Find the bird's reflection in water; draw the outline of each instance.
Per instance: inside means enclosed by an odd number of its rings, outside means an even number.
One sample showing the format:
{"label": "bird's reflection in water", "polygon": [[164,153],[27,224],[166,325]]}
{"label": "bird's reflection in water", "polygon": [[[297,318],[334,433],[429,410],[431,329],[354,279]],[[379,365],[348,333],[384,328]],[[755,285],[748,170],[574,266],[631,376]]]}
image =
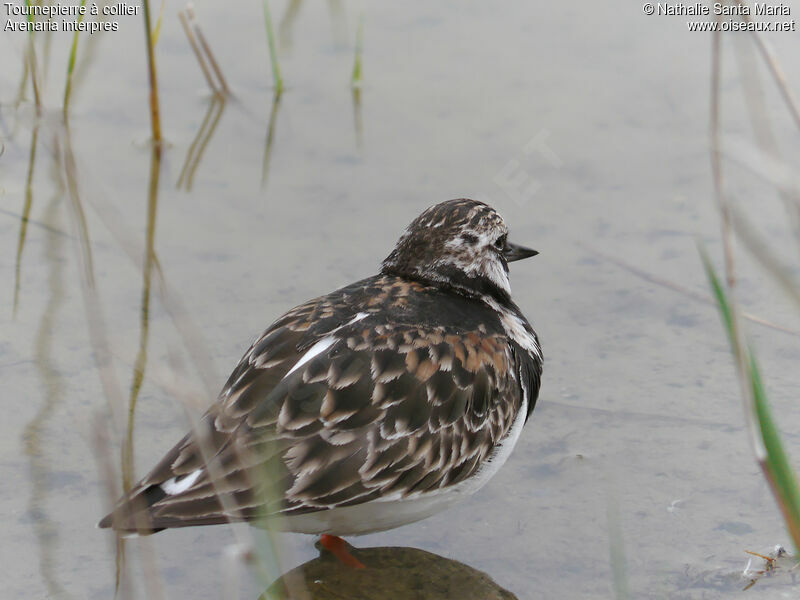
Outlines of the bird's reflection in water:
{"label": "bird's reflection in water", "polygon": [[257,600],[325,600],[330,599],[399,600],[412,599],[515,600],[516,596],[495,583],[489,575],[457,561],[415,548],[405,547],[376,547],[359,549],[348,545],[348,550],[365,565],[365,570],[346,567],[326,551],[322,550],[320,556],[293,569],[277,580]]}

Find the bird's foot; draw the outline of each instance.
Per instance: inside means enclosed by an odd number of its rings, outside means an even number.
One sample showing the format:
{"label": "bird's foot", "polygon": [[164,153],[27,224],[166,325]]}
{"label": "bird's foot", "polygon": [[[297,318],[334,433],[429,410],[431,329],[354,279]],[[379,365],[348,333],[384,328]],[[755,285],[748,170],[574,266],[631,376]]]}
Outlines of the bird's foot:
{"label": "bird's foot", "polygon": [[362,569],[366,568],[364,564],[354,557],[347,548],[346,542],[341,538],[337,536],[326,534],[320,535],[320,545],[332,554],[343,564],[349,567],[357,569]]}

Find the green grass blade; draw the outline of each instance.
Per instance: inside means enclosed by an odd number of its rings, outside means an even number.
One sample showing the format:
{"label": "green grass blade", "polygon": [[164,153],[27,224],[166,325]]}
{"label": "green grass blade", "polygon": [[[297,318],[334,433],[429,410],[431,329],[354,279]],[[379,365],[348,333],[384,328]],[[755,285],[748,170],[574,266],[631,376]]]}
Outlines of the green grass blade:
{"label": "green grass blade", "polygon": [[[74,69],[77,51],[78,41],[78,37],[80,29],[76,28],[73,37],[68,61],[66,82],[64,95],[63,108],[65,119],[68,113],[68,107],[71,93],[72,83],[72,77]],[[79,25],[84,20],[84,14],[82,11],[78,18]],[[81,0],[80,6],[85,8],[86,0]]]}
{"label": "green grass blade", "polygon": [[364,20],[363,14],[359,17],[356,41],[354,65],[351,80],[351,86],[355,88],[361,86],[362,78],[362,62],[363,40],[363,26]]}
{"label": "green grass blade", "polygon": [[705,271],[710,283],[716,300],[723,318],[723,323],[728,334],[730,342],[734,350],[738,352],[738,339],[735,334],[736,334],[735,324],[732,310],[728,302],[726,293],[718,276],[707,254],[701,246],[700,251]]}
{"label": "green grass blade", "polygon": [[[743,369],[747,390],[751,397],[746,400],[746,415],[752,426],[753,434],[758,438],[753,440],[757,459],[771,488],[785,521],[788,530],[796,549],[800,554],[800,486],[787,454],[784,449],[778,429],[774,422],[758,364],[752,348],[742,348],[737,333],[732,304],[706,252],[701,246],[700,251],[705,270],[719,307],[736,361],[737,369]],[[763,456],[758,454],[763,447]]]}
{"label": "green grass blade", "polygon": [[267,0],[263,0],[263,6],[266,30],[269,49],[274,86],[276,94],[280,94],[283,89],[283,83],[277,58],[277,54],[273,26],[270,12]]}
{"label": "green grass blade", "polygon": [[[38,73],[34,40],[34,29],[31,27],[28,37],[27,59],[30,65],[31,81],[34,94],[34,99],[37,113],[37,117],[42,115],[42,103],[38,78]],[[31,25],[36,21],[30,9],[31,5],[30,0],[26,0],[26,6],[29,9],[27,19]]]}
{"label": "green grass blade", "polygon": [[796,549],[800,553],[800,487],[795,473],[781,441],[780,434],[775,424],[763,384],[758,365],[753,353],[750,351],[750,378],[755,406],[756,416],[767,455],[765,469]]}

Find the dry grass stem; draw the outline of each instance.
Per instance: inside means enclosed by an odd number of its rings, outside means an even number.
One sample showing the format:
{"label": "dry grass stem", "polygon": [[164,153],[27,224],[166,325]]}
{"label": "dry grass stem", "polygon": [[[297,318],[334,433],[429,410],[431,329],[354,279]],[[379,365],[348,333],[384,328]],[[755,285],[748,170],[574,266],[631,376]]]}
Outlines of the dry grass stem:
{"label": "dry grass stem", "polygon": [[732,213],[733,217],[732,222],[735,231],[749,251],[776,281],[794,303],[800,308],[800,287],[793,273],[793,269],[788,265],[784,264],[778,257],[759,236],[746,218],[734,209]]}
{"label": "dry grass stem", "polygon": [[213,135],[226,106],[225,96],[214,93],[198,132],[190,145],[176,185],[179,190],[182,186],[189,192],[192,188],[195,173],[200,163],[206,148]]}
{"label": "dry grass stem", "polygon": [[[769,69],[776,83],[788,110],[794,121],[796,126],[800,129],[800,108],[797,101],[788,86],[787,79],[770,46],[759,31],[751,31],[755,44]],[[746,14],[742,17],[747,23],[752,21],[751,16]],[[747,5],[741,0],[735,0],[738,5]]]}
{"label": "dry grass stem", "polygon": [[[711,297],[666,279],[658,277],[618,258],[605,253],[598,249],[589,247],[581,242],[576,243],[586,248],[594,255],[604,259],[648,282],[674,291],[699,302],[710,305],[715,306],[715,302]],[[794,336],[800,337],[800,331],[790,329],[744,311],[741,315],[742,318],[759,325]]]}
{"label": "dry grass stem", "polygon": [[188,3],[186,10],[190,21],[194,29],[194,33],[202,48],[208,61],[212,68],[217,78],[222,91],[226,95],[230,95],[230,91],[226,81],[210,47],[199,25],[192,5]]}
{"label": "dry grass stem", "polygon": [[199,46],[194,33],[189,23],[188,17],[184,11],[179,11],[178,16],[188,40],[209,87],[216,96],[221,93],[214,80],[208,65]]}
{"label": "dry grass stem", "polygon": [[[193,385],[186,381],[182,382],[178,374],[182,372],[179,361],[173,356],[170,361],[171,370],[174,375],[171,392],[171,396],[177,399],[183,408],[187,420],[190,424],[192,433],[197,443],[204,464],[208,472],[210,481],[224,513],[231,516],[231,524],[238,520],[234,516],[239,514],[232,490],[227,490],[220,487],[226,480],[225,475],[215,460],[215,450],[211,443],[210,432],[208,426],[202,426],[202,420],[197,418],[196,405],[196,395],[192,393]],[[251,529],[233,526],[231,530],[239,548],[252,548],[256,546]],[[236,445],[237,464],[257,464],[253,451],[241,445]],[[268,582],[270,574],[261,561],[257,561],[256,568],[257,573],[263,581]],[[254,488],[258,486],[259,482],[250,480],[248,485]],[[245,478],[250,479],[251,474],[247,473]]]}
{"label": "dry grass stem", "polygon": [[728,144],[728,148],[724,151],[723,155],[758,176],[765,181],[775,186],[781,192],[787,195],[794,202],[798,198],[796,208],[800,209],[800,177],[793,168],[770,153],[765,152],[743,142],[734,140]]}
{"label": "dry grass stem", "polygon": [[[732,291],[735,285],[734,259],[729,211],[723,185],[720,132],[721,108],[720,100],[721,60],[721,34],[718,30],[712,34],[712,76],[710,114],[710,131],[711,159],[715,198],[721,217],[721,233],[724,252],[726,280]],[[717,23],[721,21],[721,15],[716,15]]]}
{"label": "dry grass stem", "polygon": [[281,93],[276,90],[274,94],[267,129],[264,154],[262,164],[261,188],[264,189],[266,185],[269,170],[269,166],[273,147],[275,128],[281,97]]}
{"label": "dry grass stem", "polygon": [[[742,88],[749,118],[759,147],[764,154],[774,161],[781,162],[781,154],[770,124],[770,115],[767,109],[763,92],[758,76],[755,52],[746,39],[737,39],[736,47],[739,67],[742,79]],[[796,240],[800,244],[800,195],[796,189],[774,184],[775,185],[787,211]]]}
{"label": "dry grass stem", "polygon": [[143,9],[146,40],[146,49],[148,68],[149,90],[149,104],[150,108],[152,137],[155,144],[160,144],[162,140],[158,91],[158,87],[155,58],[155,44],[153,40],[149,4],[149,0],[143,0]]}

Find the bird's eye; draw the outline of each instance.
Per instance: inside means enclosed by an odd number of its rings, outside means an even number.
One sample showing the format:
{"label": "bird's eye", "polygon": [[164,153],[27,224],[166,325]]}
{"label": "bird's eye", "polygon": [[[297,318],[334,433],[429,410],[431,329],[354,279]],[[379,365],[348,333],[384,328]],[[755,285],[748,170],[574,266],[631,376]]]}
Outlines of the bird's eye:
{"label": "bird's eye", "polygon": [[504,235],[500,237],[494,242],[494,243],[495,248],[502,250],[504,249],[506,245],[507,237],[508,236]]}

